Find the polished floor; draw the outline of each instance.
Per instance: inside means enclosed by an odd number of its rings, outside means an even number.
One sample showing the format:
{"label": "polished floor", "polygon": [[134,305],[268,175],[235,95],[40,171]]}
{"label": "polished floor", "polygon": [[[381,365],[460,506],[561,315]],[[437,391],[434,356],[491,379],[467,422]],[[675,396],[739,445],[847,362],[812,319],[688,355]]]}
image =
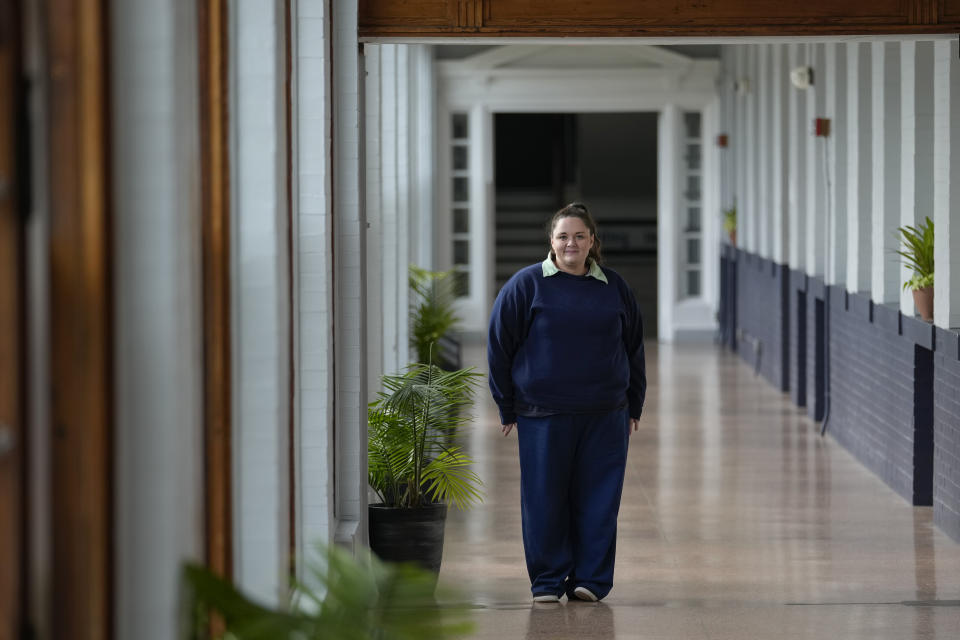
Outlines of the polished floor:
{"label": "polished floor", "polygon": [[[960,546],[932,526],[932,508],[912,508],[829,437],[820,438],[818,426],[733,354],[712,346],[648,345],[649,388],[641,430],[632,437],[620,516],[615,584],[612,593],[601,603],[532,604],[521,544],[517,439],[500,435],[495,408],[484,388],[466,442],[485,484],[485,504],[463,513],[450,513],[440,584],[455,587],[472,607],[477,639],[635,638],[670,639],[832,638],[853,639],[960,638]],[[467,359],[481,364],[481,346],[467,348]]]}

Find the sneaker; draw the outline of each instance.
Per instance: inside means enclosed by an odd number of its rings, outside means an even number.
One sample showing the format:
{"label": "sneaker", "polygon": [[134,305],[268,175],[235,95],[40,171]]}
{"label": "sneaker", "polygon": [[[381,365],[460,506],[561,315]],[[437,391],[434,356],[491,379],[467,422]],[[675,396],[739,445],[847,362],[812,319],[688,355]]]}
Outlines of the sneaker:
{"label": "sneaker", "polygon": [[546,593],[542,593],[533,595],[533,602],[538,603],[555,603],[559,602],[559,598],[556,594]]}
{"label": "sneaker", "polygon": [[583,601],[595,602],[599,601],[597,597],[592,591],[585,587],[581,586],[577,586],[574,590],[574,594],[576,598]]}

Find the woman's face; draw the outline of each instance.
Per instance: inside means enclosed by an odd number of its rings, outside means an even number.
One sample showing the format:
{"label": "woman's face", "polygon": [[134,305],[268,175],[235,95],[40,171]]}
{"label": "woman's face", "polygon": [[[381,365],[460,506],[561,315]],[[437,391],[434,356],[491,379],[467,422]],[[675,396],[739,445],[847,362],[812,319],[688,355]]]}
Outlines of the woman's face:
{"label": "woman's face", "polygon": [[582,275],[585,270],[585,264],[590,250],[594,242],[593,236],[583,221],[575,216],[569,216],[560,219],[554,226],[551,236],[551,247],[556,257],[555,262],[558,268],[563,271],[577,275]]}

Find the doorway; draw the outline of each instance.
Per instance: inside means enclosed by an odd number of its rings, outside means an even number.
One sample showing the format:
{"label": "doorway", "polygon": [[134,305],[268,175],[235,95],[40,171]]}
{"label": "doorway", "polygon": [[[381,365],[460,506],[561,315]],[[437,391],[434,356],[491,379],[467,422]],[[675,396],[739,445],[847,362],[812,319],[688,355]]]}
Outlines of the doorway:
{"label": "doorway", "polygon": [[495,292],[499,290],[509,277],[522,267],[543,260],[547,248],[545,226],[554,212],[568,202],[583,201],[597,221],[604,263],[626,279],[641,306],[647,336],[657,336],[657,157],[658,116],[656,112],[586,113],[506,113],[494,115],[495,233]]}

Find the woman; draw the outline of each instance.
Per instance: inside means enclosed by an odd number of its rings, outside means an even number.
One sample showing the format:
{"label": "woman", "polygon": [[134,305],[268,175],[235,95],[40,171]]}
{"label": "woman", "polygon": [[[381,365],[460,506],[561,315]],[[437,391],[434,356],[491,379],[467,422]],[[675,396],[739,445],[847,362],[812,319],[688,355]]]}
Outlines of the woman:
{"label": "woman", "polygon": [[629,434],[638,428],[646,389],[642,320],[634,295],[624,280],[612,270],[600,266],[600,244],[593,218],[583,204],[573,203],[556,212],[549,225],[550,252],[544,262],[523,268],[506,283],[497,297],[490,321],[488,345],[489,384],[499,409],[504,436],[517,429],[520,450],[522,527],[527,566],[534,602],[557,602],[562,595],[592,602],[604,598],[612,588],[617,518],[623,483]]}

